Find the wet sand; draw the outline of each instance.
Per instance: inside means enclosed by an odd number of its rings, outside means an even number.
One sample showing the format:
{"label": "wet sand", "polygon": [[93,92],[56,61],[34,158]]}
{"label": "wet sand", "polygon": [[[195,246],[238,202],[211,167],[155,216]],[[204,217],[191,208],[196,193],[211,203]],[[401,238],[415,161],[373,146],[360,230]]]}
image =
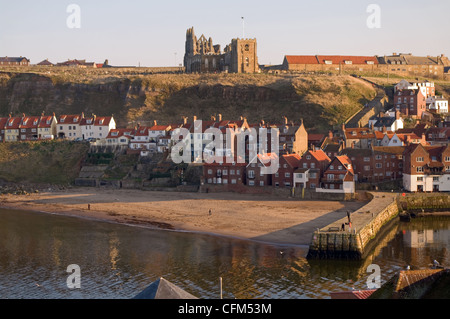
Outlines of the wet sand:
{"label": "wet sand", "polygon": [[0,196],[0,208],[9,208],[38,211],[141,226],[152,228],[206,233],[252,240],[281,245],[309,245],[313,231],[346,216],[347,210],[353,211],[368,203],[360,201],[343,202],[333,201],[304,201],[276,196],[239,194],[231,193],[193,193],[103,189],[99,188],[71,188],[63,191],[34,193],[26,195],[13,195],[9,194]]}

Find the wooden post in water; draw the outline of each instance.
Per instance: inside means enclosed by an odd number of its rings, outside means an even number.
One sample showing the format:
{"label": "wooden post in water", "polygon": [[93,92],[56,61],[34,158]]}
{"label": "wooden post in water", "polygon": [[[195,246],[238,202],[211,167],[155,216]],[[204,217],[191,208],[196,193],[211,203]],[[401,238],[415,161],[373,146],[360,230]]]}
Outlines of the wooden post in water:
{"label": "wooden post in water", "polygon": [[222,277],[219,277],[220,281],[219,279],[220,283],[220,299],[223,299],[222,290]]}

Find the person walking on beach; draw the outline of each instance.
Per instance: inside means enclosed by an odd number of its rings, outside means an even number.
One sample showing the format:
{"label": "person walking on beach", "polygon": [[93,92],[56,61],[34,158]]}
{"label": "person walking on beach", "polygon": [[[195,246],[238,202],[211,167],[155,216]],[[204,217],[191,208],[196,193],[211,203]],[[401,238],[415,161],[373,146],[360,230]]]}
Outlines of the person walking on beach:
{"label": "person walking on beach", "polygon": [[209,215],[212,215],[212,212],[210,208],[209,211]]}

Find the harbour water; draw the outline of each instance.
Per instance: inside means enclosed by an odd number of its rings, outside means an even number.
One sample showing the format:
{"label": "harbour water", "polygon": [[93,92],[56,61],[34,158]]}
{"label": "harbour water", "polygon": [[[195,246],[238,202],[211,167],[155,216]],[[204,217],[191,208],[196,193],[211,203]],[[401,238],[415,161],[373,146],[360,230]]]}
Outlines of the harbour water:
{"label": "harbour water", "polygon": [[[426,268],[436,259],[443,265],[450,265],[450,218],[418,218],[409,223],[397,222],[379,242],[369,257],[363,261],[346,261],[306,260],[307,247],[280,246],[208,235],[148,229],[43,213],[0,209],[0,299],[126,299],[131,298],[161,276],[200,298],[210,299],[220,297],[219,278],[223,278],[223,297],[242,299],[329,299],[329,292],[356,289],[367,289],[367,281],[371,273],[366,271],[370,264],[380,265],[382,283],[408,265],[413,269]],[[67,267],[74,264],[80,267],[80,288],[70,289],[67,285]]]}

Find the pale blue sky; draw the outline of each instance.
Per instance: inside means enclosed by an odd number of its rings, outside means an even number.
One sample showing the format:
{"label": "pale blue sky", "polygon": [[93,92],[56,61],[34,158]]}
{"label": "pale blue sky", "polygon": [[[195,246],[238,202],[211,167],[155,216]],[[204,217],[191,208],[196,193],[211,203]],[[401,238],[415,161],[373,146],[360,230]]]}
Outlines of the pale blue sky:
{"label": "pale blue sky", "polygon": [[[411,1],[343,0],[339,1],[323,0],[310,1],[298,0],[258,1],[248,0],[210,1],[202,0],[179,1],[175,0],[158,1],[146,0],[24,0],[18,1],[0,0],[0,56],[26,56],[35,64],[46,58],[55,63],[75,58],[102,63],[107,57],[112,65],[171,66],[183,60],[186,29],[193,26],[198,37],[203,33],[207,37],[212,37],[214,44],[220,44],[223,49],[233,38],[242,36],[242,16],[245,17],[245,36],[258,39],[258,57],[261,64],[281,64],[285,54],[383,55],[397,52],[429,55],[450,54],[450,17],[450,0]],[[368,29],[366,22],[369,15],[366,10],[370,3],[378,4],[381,9],[381,29]],[[81,7],[81,29],[67,28],[66,21],[70,14],[66,12],[67,5],[74,3]]]}

